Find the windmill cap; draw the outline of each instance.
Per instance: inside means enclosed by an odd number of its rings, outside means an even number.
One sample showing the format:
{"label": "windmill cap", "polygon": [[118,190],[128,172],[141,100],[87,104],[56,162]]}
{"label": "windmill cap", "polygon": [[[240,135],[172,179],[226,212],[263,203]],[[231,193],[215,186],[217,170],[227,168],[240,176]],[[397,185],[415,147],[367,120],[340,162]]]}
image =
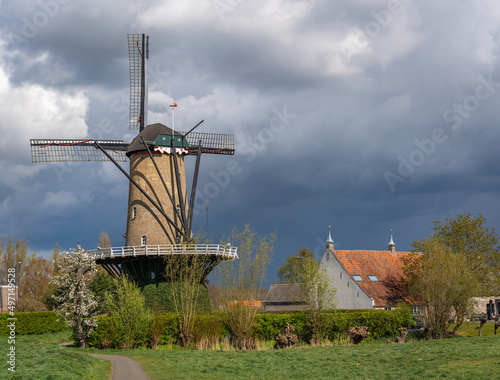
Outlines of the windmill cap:
{"label": "windmill cap", "polygon": [[[160,123],[155,123],[148,126],[133,139],[127,150],[126,155],[129,157],[137,153],[147,151],[142,141],[141,137],[143,137],[145,141],[156,141],[159,135],[172,135],[172,129]],[[184,135],[174,130],[174,135],[182,136]]]}

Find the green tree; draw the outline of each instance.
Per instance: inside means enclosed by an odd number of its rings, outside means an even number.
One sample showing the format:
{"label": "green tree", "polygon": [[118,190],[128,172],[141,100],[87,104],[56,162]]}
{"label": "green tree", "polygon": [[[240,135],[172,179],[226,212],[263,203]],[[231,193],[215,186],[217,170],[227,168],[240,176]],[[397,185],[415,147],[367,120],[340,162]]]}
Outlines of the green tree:
{"label": "green tree", "polygon": [[476,217],[471,213],[457,215],[455,219],[447,218],[445,223],[436,222],[431,237],[413,243],[414,253],[403,259],[405,264],[403,268],[406,276],[406,286],[411,292],[411,296],[426,307],[426,318],[430,327],[434,329],[435,334],[446,334],[449,319],[454,317],[457,323],[453,331],[454,334],[464,321],[466,316],[473,310],[473,296],[488,295],[498,287],[498,277],[500,266],[500,257],[497,245],[499,241],[494,229],[485,227],[486,219],[480,214]]}
{"label": "green tree", "polygon": [[113,319],[113,331],[114,343],[119,347],[123,349],[131,349],[143,344],[147,339],[152,316],[145,306],[144,298],[136,284],[123,277],[116,281],[116,291],[106,293],[104,301],[103,310],[109,314]]}
{"label": "green tree", "polygon": [[97,303],[94,296],[89,286],[91,280],[96,271],[96,265],[94,256],[89,255],[79,246],[71,251],[59,254],[54,264],[58,272],[53,278],[51,282],[57,286],[58,290],[53,297],[58,305],[57,309],[65,321],[68,326],[73,328],[75,337],[78,341],[81,348],[85,348],[87,339],[97,326],[97,322],[93,316],[97,311]]}
{"label": "green tree", "polygon": [[424,324],[429,330],[431,336],[435,338],[446,336],[451,319],[456,318],[457,324],[454,333],[463,322],[466,315],[472,311],[474,305],[473,298],[478,289],[465,257],[455,253],[432,236],[418,243],[420,252],[408,255],[403,259],[405,263],[404,270],[407,275],[406,281],[412,296],[420,305],[424,306]]}
{"label": "green tree", "polygon": [[238,260],[220,262],[217,269],[217,285],[222,308],[226,315],[232,331],[236,339],[236,346],[241,349],[250,349],[255,348],[255,343],[252,338],[251,329],[256,316],[257,308],[251,305],[251,301],[259,300],[261,290],[272,254],[275,248],[274,243],[277,235],[259,236],[248,223],[240,233],[236,228],[231,233],[230,238],[222,240],[223,244],[228,244],[238,247]]}
{"label": "green tree", "polygon": [[304,267],[315,264],[318,265],[318,261],[314,256],[313,252],[306,248],[301,248],[299,252],[295,254],[288,257],[284,263],[283,266],[278,269],[278,277],[281,283],[299,283],[303,281],[304,271]]}
{"label": "green tree", "polygon": [[[486,227],[486,218],[481,214],[475,215],[467,213],[457,215],[456,218],[447,218],[444,223],[438,221],[434,223],[434,230],[432,235],[457,255],[465,257],[479,287],[479,292],[476,296],[491,296],[500,290],[500,251],[498,245],[498,236],[493,228]],[[414,247],[418,250],[418,244]]]}
{"label": "green tree", "polygon": [[[44,292],[40,300],[45,306],[49,310],[56,310],[58,305],[53,296],[58,294],[58,287],[53,282],[49,282],[49,284],[45,287]],[[50,254],[49,262],[51,266],[52,272],[52,277],[60,273],[56,267],[61,249],[57,242],[56,242],[53,250],[51,256]]]}
{"label": "green tree", "polygon": [[99,311],[102,310],[102,306],[106,293],[112,293],[116,291],[116,282],[110,274],[103,270],[98,271],[93,277],[89,285],[90,288],[94,294],[97,302]]}
{"label": "green tree", "polygon": [[278,269],[278,276],[281,282],[299,284],[299,287],[289,288],[296,293],[290,295],[292,299],[300,300],[306,304],[306,311],[312,330],[311,342],[315,343],[323,339],[324,310],[334,308],[336,290],[332,285],[325,268],[321,267],[320,264],[311,251],[306,248],[301,248],[298,253],[288,257],[283,266]]}

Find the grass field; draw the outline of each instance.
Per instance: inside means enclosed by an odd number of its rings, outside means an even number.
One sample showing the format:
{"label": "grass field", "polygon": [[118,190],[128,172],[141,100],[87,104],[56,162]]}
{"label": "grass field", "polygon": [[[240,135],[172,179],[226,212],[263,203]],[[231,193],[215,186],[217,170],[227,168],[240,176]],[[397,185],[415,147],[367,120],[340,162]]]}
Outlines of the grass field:
{"label": "grass field", "polygon": [[[63,347],[58,344],[69,339],[69,333],[46,334],[38,336],[19,336],[16,345],[16,375],[9,377],[6,361],[2,360],[0,379],[108,379],[111,368],[109,362],[91,358],[87,354],[91,352],[124,355],[136,359],[152,379],[316,379],[349,378],[372,379],[417,379],[442,378],[465,379],[495,379],[500,377],[500,335],[478,337],[473,324],[464,329],[477,336],[429,341],[415,341],[402,344],[376,344],[353,346],[302,347],[284,350],[249,351],[227,351],[163,350],[159,351],[143,350],[83,350],[73,347]],[[0,353],[5,359],[7,344],[1,343]]]}
{"label": "grass field", "polygon": [[[457,333],[460,336],[478,336],[478,328],[480,324],[479,322],[466,322],[460,327]],[[482,336],[494,335],[494,322],[489,322],[484,325],[482,332]],[[454,325],[450,325],[450,330],[453,330]],[[500,334],[500,328],[496,333]]]}
{"label": "grass field", "polygon": [[65,347],[58,345],[69,340],[70,332],[61,332],[48,334],[17,336],[15,345],[16,349],[16,373],[11,373],[8,369],[8,364],[6,360],[9,346],[6,335],[0,336],[1,341],[0,346],[1,364],[0,371],[0,379],[103,379],[108,379],[111,372],[111,367],[110,362],[100,360],[90,357],[85,351],[70,347]]}
{"label": "grass field", "polygon": [[379,344],[355,346],[332,346],[296,348],[287,350],[218,352],[214,351],[133,351],[126,355],[136,359],[152,379],[324,379],[331,378],[392,379],[418,379],[441,378],[466,379],[492,379],[500,377],[500,336],[489,336],[478,338],[463,338],[429,341],[411,342],[403,344]]}

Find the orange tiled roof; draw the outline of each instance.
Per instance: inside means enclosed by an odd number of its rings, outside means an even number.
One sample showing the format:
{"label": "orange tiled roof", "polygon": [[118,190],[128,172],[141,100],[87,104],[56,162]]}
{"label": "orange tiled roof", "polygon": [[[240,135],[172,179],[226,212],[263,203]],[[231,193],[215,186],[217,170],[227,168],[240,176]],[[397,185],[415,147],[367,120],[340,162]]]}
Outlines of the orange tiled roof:
{"label": "orange tiled roof", "polygon": [[234,304],[240,304],[246,306],[262,307],[262,303],[261,300],[253,300],[251,301],[245,300],[241,301],[229,301],[228,303],[231,308]]}
{"label": "orange tiled roof", "polygon": [[[388,275],[402,275],[402,263],[399,258],[409,253],[407,252],[373,251],[365,250],[361,251],[357,250],[335,250],[334,253],[337,258],[351,276],[356,275],[361,276],[362,281],[355,281],[368,295],[374,299],[375,306],[386,306],[388,303],[385,297],[387,292],[386,288],[382,282]],[[379,281],[373,281],[367,276],[374,274]]]}

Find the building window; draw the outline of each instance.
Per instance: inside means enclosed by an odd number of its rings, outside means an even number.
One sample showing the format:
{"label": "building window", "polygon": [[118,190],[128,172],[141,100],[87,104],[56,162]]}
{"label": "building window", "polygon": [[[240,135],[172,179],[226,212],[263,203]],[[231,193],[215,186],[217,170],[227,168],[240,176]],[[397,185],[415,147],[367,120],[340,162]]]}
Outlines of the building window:
{"label": "building window", "polygon": [[153,271],[151,272],[150,273],[150,277],[151,281],[154,281],[155,279],[155,272]]}
{"label": "building window", "polygon": [[363,282],[363,280],[361,276],[359,275],[354,275],[352,276],[355,281],[359,282]]}
{"label": "building window", "polygon": [[145,246],[147,241],[146,239],[146,235],[143,235],[141,239],[141,243],[144,247]]}
{"label": "building window", "polygon": [[137,211],[135,205],[132,209],[132,219],[136,219],[137,213]]}
{"label": "building window", "polygon": [[373,282],[379,282],[379,280],[376,275],[368,275],[369,280]]}
{"label": "building window", "polygon": [[414,315],[423,315],[424,313],[424,307],[422,306],[412,305],[411,307],[410,305],[411,313]]}

